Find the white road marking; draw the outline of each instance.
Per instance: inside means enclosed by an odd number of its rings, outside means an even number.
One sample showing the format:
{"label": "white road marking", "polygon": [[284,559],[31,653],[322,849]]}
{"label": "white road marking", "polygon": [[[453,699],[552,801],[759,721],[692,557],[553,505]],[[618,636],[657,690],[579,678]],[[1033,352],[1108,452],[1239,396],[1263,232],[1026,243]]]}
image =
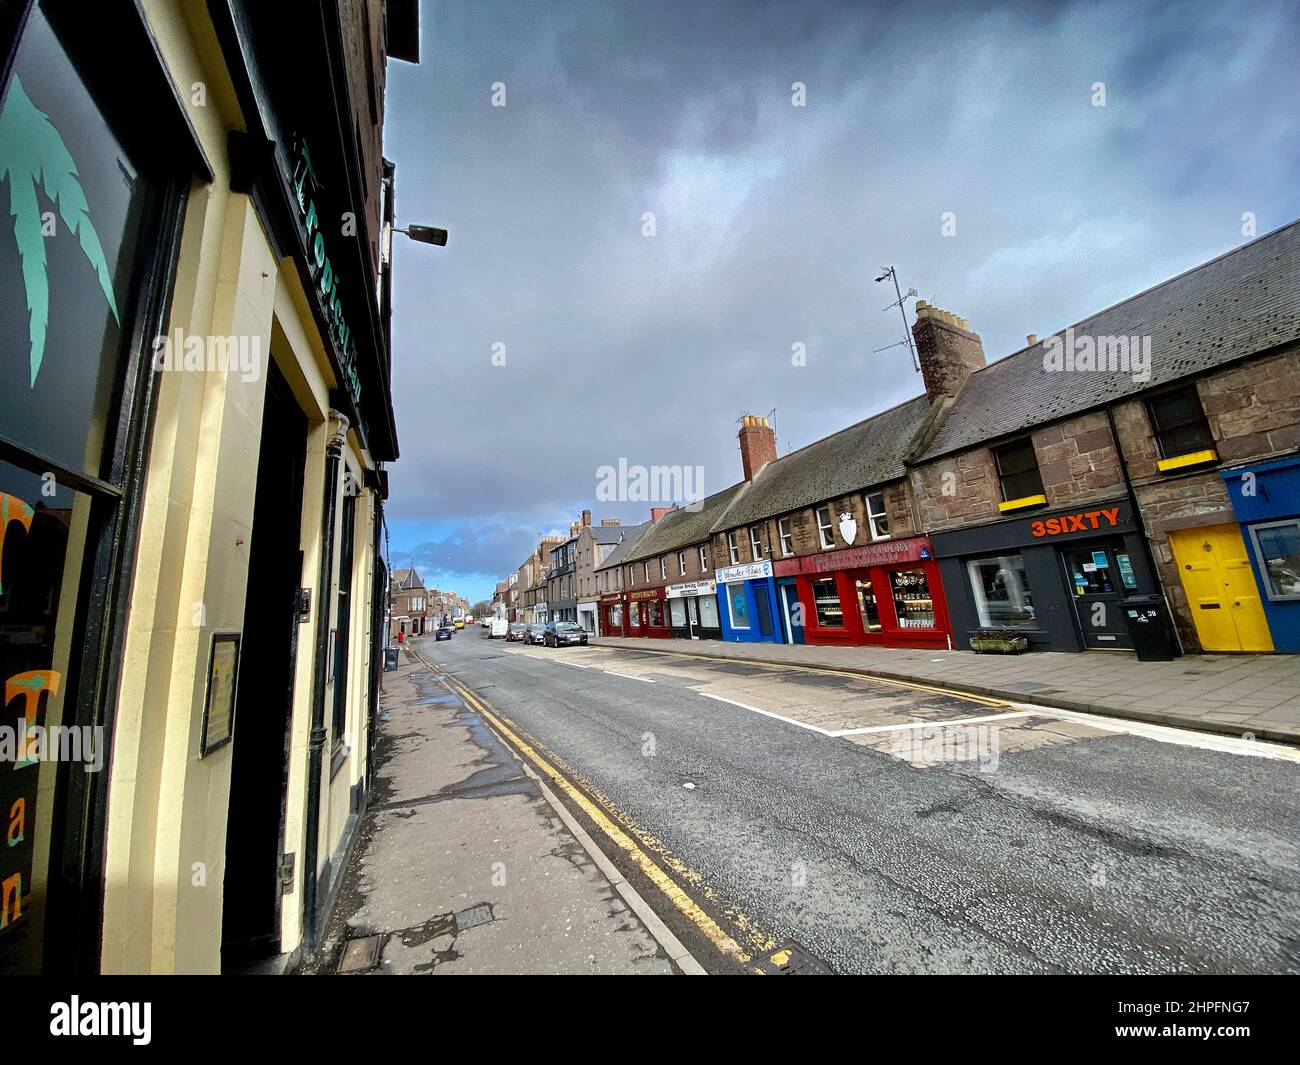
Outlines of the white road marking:
{"label": "white road marking", "polygon": [[650,679],[630,675],[609,670],[603,670],[603,673],[646,683],[656,683]]}
{"label": "white road marking", "polygon": [[[1300,749],[1280,744],[1219,734],[1198,732],[1170,726],[1126,720],[1057,708],[1023,703],[1012,703],[1018,707],[1028,707],[1030,713],[1067,720],[1102,730],[1138,736],[1162,742],[1234,754],[1266,758],[1300,763]],[[1251,731],[1246,726],[1242,733]]]}
{"label": "white road marking", "polygon": [[808,723],[720,696],[706,692],[698,692],[702,696],[734,706],[805,729],[812,731],[824,736],[832,737],[836,734],[829,731]]}
{"label": "white road marking", "polygon": [[959,726],[985,722],[1033,716],[1035,712],[1026,710],[964,719],[914,721],[906,723],[874,726],[833,731],[827,734],[836,737],[840,737],[923,728]]}
{"label": "white road marking", "polygon": [[553,658],[546,658],[542,656],[537,656],[543,660],[573,668],[584,669],[584,670],[590,668],[590,667],[572,662]]}

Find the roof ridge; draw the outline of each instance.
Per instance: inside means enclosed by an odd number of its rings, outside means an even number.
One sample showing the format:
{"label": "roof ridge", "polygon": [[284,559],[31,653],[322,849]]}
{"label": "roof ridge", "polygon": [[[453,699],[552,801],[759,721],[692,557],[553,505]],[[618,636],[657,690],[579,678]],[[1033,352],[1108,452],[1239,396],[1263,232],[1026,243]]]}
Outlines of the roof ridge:
{"label": "roof ridge", "polygon": [[1262,242],[1275,237],[1289,229],[1300,225],[1300,217],[1269,232],[1232,248],[1135,293],[1110,305],[1097,310],[1076,321],[1046,334],[1033,344],[1028,344],[974,370],[969,376],[973,376],[1003,364],[1018,355],[1044,344],[1045,340],[1122,307],[1126,304],[1143,297],[1197,272],[1208,268],[1234,255],[1241,253]]}

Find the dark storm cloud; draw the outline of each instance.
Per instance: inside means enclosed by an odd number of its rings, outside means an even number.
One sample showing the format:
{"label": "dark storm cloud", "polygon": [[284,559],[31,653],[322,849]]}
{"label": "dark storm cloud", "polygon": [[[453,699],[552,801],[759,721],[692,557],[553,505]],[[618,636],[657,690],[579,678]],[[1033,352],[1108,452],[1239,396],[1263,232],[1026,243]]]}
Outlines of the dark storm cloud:
{"label": "dark storm cloud", "polygon": [[[776,408],[780,449],[799,446],[921,390],[903,347],[872,354],[903,337],[892,291],[871,281],[882,265],[897,265],[903,285],[971,320],[991,359],[1242,242],[1241,214],[1256,212],[1261,234],[1300,213],[1293,54],[1298,19],[1291,5],[1016,5],[964,13],[943,5],[424,3],[422,65],[391,64],[386,152],[397,164],[399,219],[449,227],[447,249],[397,244],[394,379],[402,459],[392,472],[394,547],[452,560],[462,573],[502,573],[520,563],[534,534],[566,525],[584,505],[628,521],[644,519],[649,503],[595,504],[597,469],[604,464],[703,465],[709,492],[739,477],[735,418]],[[474,534],[420,546],[401,531],[413,521],[460,525]],[[791,83],[807,84],[807,107],[791,107]],[[495,82],[506,84],[507,107],[490,106]],[[1107,107],[1091,106],[1092,86],[1106,83]],[[791,366],[793,343],[806,344],[807,366]],[[943,213],[955,214],[957,235],[941,235]],[[642,236],[644,213],[655,213],[656,236]],[[491,365],[495,343],[505,344],[506,366]]]}

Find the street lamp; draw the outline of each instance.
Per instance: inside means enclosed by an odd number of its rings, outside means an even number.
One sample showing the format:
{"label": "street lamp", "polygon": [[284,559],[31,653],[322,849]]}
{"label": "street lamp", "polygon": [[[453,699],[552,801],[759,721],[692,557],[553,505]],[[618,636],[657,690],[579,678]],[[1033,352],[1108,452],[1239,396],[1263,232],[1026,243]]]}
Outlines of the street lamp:
{"label": "street lamp", "polygon": [[420,242],[440,246],[446,246],[448,238],[448,231],[440,228],[413,224],[405,228],[395,227],[391,231],[406,234],[410,239]]}

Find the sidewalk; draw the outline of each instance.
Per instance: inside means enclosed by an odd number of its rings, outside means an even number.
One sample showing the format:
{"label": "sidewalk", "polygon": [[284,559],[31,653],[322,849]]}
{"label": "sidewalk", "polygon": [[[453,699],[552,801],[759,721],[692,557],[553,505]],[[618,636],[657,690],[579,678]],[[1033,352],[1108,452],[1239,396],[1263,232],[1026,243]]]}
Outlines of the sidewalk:
{"label": "sidewalk", "polygon": [[345,971],[402,974],[552,973],[573,974],[669,974],[676,970],[657,934],[678,957],[683,949],[660,924],[654,936],[632,908],[649,911],[603,856],[593,861],[594,846],[574,821],[570,830],[542,789],[476,713],[447,691],[404,647],[398,671],[384,674],[373,788],[359,837],[317,960],[304,972],[326,974]]}
{"label": "sidewalk", "polygon": [[1259,739],[1300,744],[1300,655],[1191,655],[1169,662],[1139,662],[1131,655],[1111,652],[1077,653],[1034,652],[1015,656],[980,655],[967,651],[933,651],[856,646],[840,647],[668,639],[597,637],[590,642],[597,646],[717,657],[767,664],[819,667],[939,686],[985,696],[1238,736],[1249,732]]}

